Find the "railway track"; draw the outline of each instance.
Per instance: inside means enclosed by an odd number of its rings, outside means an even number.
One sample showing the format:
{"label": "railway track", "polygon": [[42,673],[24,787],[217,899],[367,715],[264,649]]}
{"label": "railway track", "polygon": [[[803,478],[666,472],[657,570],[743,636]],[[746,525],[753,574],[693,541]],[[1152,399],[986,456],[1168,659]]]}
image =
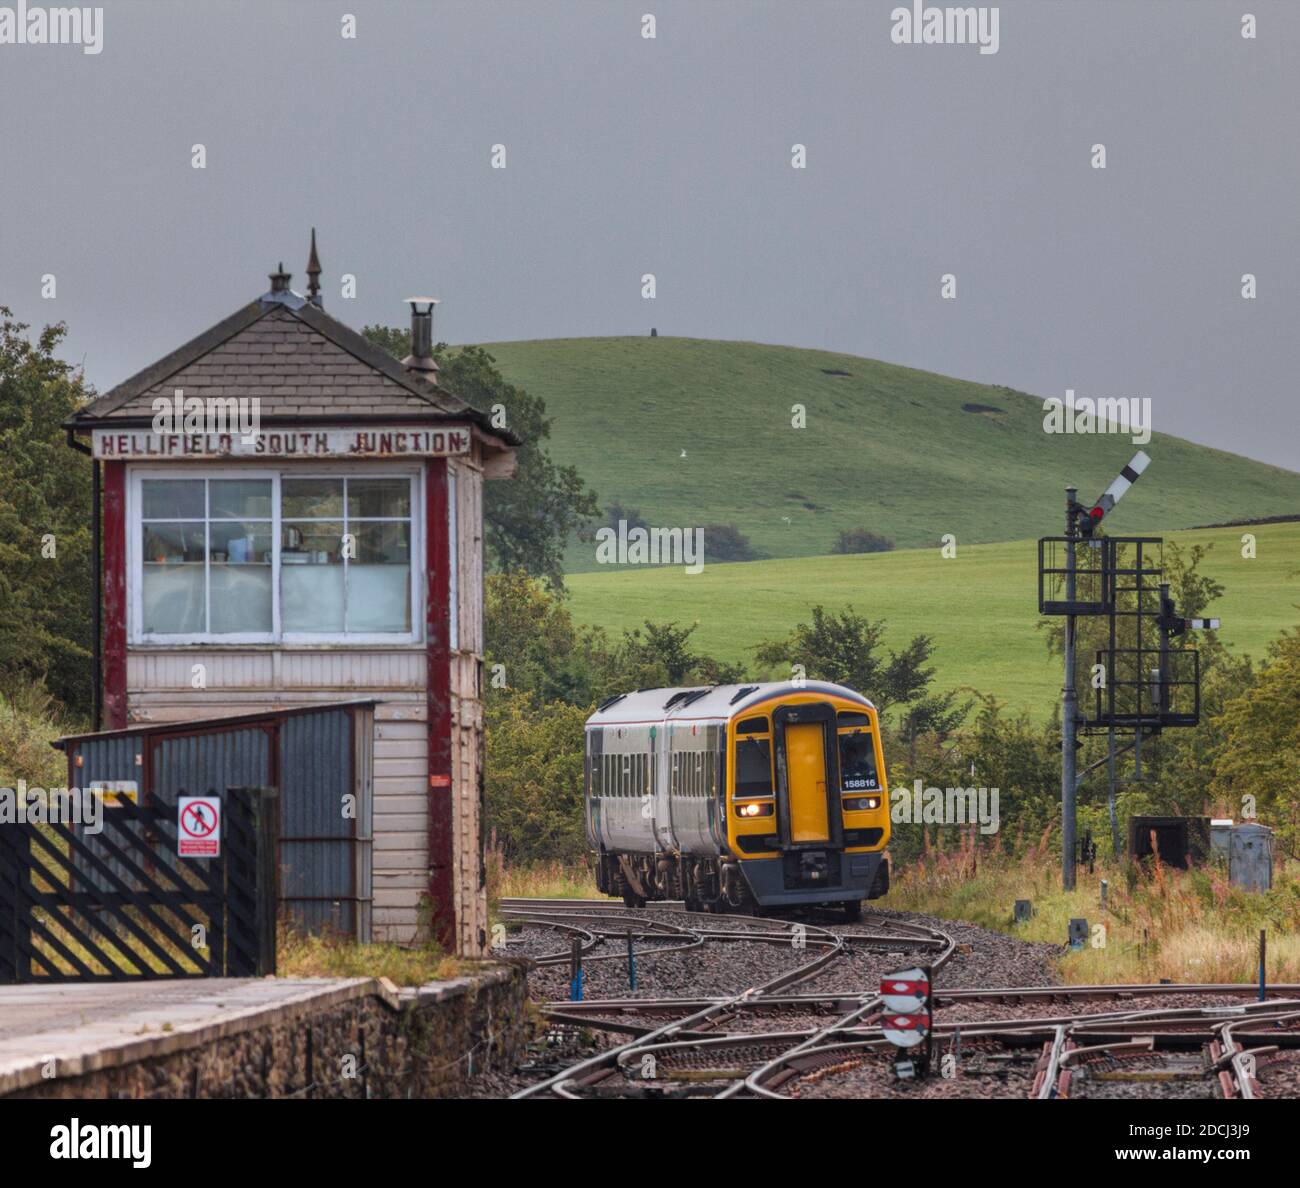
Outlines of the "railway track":
{"label": "railway track", "polygon": [[899,1083],[892,1072],[894,1050],[881,1035],[877,980],[847,988],[819,986],[829,972],[861,960],[891,965],[901,959],[942,970],[965,946],[941,927],[873,914],[849,926],[813,912],[784,919],[691,913],[673,902],[634,910],[607,900],[512,900],[500,901],[501,918],[525,931],[568,938],[568,948],[527,954],[540,972],[569,962],[575,937],[585,966],[625,960],[628,934],[647,965],[670,954],[699,960],[721,945],[786,953],[786,966],[715,993],[629,993],[574,1002],[553,998],[540,1009],[560,1039],[584,1036],[597,1048],[571,1060],[562,1055],[533,1082],[510,1093],[516,1099],[625,1097],[1010,1096],[1043,1098],[1191,1096],[1257,1098],[1300,1091],[1300,985],[1275,986],[1266,1002],[1253,1001],[1257,988],[1240,984],[946,987],[944,977],[936,978],[933,1000],[936,1073],[921,1083]]}

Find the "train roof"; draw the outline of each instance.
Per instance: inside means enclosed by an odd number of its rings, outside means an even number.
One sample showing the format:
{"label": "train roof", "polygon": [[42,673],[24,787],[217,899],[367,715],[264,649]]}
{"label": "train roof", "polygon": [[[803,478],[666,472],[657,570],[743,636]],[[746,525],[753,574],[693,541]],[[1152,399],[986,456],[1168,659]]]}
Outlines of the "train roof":
{"label": "train roof", "polygon": [[607,699],[587,720],[587,727],[671,720],[729,719],[778,695],[817,692],[854,701],[874,709],[873,703],[855,691],[843,686],[827,682],[806,681],[799,685],[787,681],[673,688],[642,689]]}

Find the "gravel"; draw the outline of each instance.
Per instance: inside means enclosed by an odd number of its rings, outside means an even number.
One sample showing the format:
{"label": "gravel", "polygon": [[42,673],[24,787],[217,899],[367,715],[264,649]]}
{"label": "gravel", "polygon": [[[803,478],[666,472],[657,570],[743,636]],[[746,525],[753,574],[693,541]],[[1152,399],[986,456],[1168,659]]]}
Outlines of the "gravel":
{"label": "gravel", "polygon": [[[1092,1059],[1073,1071],[1068,1090],[1069,1098],[1086,1100],[1219,1099],[1222,1093],[1216,1073],[1211,1072],[1205,1053],[1155,1053],[1136,1056],[1124,1053],[1117,1056]],[[1172,1076],[1169,1080],[1119,1079],[1144,1073]]]}
{"label": "gravel", "polygon": [[[847,1000],[876,993],[881,976],[902,966],[928,964],[934,950],[917,944],[908,927],[932,928],[951,936],[958,948],[934,978],[936,990],[1058,987],[1055,965],[1061,946],[1024,941],[962,922],[878,909],[850,924],[834,913],[810,911],[791,919],[729,917],[651,908],[608,919],[572,921],[598,934],[610,930],[584,958],[584,999],[717,998],[733,996],[817,958],[819,947],[708,938],[703,945],[682,950],[689,937],[657,935],[636,938],[638,984],[634,992],[628,984],[622,918],[716,931],[789,933],[798,921],[845,935],[897,935],[896,946],[853,946],[809,979],[781,988],[782,995],[839,994]],[[923,1081],[898,1080],[893,1050],[855,1053],[786,1081],[779,1092],[800,1098],[1026,1098],[1030,1093],[1043,1045],[1005,1046],[993,1040],[963,1039],[961,1060],[947,1079],[938,1072]],[[1221,1093],[1204,1053],[1157,1052],[1089,1062],[1072,1072],[1071,1098],[1217,1098]],[[1176,1010],[1242,1003],[1240,996],[1176,994],[1016,1002],[960,1001],[935,1008],[936,1023],[979,1026],[1027,1019]],[[628,1032],[556,1026],[537,1039],[513,1073],[482,1075],[471,1086],[470,1097],[505,1097],[631,1038]],[[822,1030],[851,1010],[851,1001],[739,1010],[706,1028],[720,1035]],[[572,936],[554,927],[530,925],[508,936],[507,952],[513,956],[548,957],[568,950]],[[1300,1052],[1260,1062],[1261,1091],[1268,1096],[1300,1096]],[[752,1067],[776,1054],[761,1040],[740,1050],[687,1056],[673,1061],[676,1067]],[[530,994],[538,1002],[568,1000],[570,990],[568,962],[529,971]],[[628,1081],[616,1073],[594,1089],[594,1093],[657,1094],[668,1086]],[[647,1028],[664,1027],[672,1017],[658,1013],[634,1016],[611,1013],[610,1019]],[[1142,1070],[1197,1074],[1150,1080],[1112,1079],[1107,1073]],[[936,1062],[952,1045],[946,1037],[936,1044]],[[693,1085],[698,1092],[715,1092],[721,1083]]]}
{"label": "gravel", "polygon": [[1010,1049],[992,1043],[978,1046],[964,1044],[962,1059],[954,1068],[951,1078],[936,1074],[921,1080],[900,1080],[894,1069],[896,1057],[892,1053],[872,1052],[849,1058],[786,1083],[779,1090],[789,1097],[803,1099],[836,1098],[936,1099],[940,1098],[983,1099],[994,1097],[1027,1098],[1032,1088],[1035,1069],[1041,1056],[1041,1047]]}

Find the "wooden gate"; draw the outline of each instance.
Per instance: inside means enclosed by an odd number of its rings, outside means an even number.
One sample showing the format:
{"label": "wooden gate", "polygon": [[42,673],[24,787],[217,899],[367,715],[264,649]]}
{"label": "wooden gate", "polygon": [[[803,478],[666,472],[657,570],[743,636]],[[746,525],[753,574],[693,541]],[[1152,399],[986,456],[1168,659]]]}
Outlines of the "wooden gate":
{"label": "wooden gate", "polygon": [[117,980],[218,976],[261,976],[275,971],[276,849],[279,827],[279,797],[274,789],[238,789],[204,793],[221,799],[220,853],[214,858],[179,857],[177,803],[153,798],[142,804],[123,793],[104,793],[98,831],[82,823],[36,823],[32,820],[0,824],[0,983]]}

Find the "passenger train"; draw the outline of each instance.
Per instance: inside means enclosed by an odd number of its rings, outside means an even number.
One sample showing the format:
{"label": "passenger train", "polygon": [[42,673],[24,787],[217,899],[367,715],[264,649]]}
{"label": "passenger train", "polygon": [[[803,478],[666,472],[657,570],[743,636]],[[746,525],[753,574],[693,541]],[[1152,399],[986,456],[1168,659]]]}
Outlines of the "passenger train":
{"label": "passenger train", "polygon": [[585,730],[585,809],[588,840],[596,853],[598,889],[635,907],[659,899],[684,899],[688,910],[765,912],[803,905],[839,904],[849,919],[858,918],[863,900],[881,897],[888,890],[890,824],[887,783],[876,708],[865,696],[837,684],[806,682],[643,690],[608,698],[588,719]]}

